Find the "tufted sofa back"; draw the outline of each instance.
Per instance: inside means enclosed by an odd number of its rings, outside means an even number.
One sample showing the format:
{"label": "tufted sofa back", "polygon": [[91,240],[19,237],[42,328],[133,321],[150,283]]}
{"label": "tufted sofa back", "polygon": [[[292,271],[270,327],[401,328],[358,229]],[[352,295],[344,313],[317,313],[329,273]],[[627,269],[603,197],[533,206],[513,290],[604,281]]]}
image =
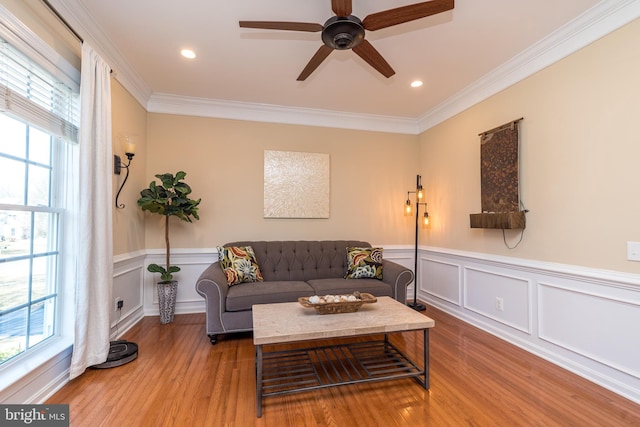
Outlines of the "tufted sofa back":
{"label": "tufted sofa back", "polygon": [[223,246],[252,246],[256,259],[265,281],[294,280],[305,281],[314,279],[337,278],[344,277],[347,270],[346,247],[370,247],[370,243],[359,241],[244,241],[227,243]]}

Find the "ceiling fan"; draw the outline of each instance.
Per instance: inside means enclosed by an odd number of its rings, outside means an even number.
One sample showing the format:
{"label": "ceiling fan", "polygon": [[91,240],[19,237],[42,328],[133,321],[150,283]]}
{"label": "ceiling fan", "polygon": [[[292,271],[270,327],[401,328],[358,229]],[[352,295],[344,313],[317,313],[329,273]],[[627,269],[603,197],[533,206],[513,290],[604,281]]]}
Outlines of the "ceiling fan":
{"label": "ceiling fan", "polygon": [[454,0],[433,0],[382,11],[368,15],[362,20],[352,14],[352,0],[331,0],[332,9],[335,15],[328,19],[324,25],[314,23],[271,21],[240,21],[239,26],[245,28],[315,32],[320,32],[323,44],[309,61],[298,77],[297,81],[304,81],[324,60],[334,50],[342,50],[351,49],[359,56],[384,76],[388,78],[395,74],[394,70],[376,49],[365,38],[365,30],[374,31],[447,11],[454,8]]}

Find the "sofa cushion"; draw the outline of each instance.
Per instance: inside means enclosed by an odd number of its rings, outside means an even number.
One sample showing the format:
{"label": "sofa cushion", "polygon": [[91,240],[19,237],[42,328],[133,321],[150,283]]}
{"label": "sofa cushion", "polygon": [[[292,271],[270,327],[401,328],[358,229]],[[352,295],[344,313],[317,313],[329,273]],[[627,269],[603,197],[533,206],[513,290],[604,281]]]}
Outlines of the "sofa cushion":
{"label": "sofa cushion", "polygon": [[394,297],[392,287],[387,283],[374,279],[370,279],[350,280],[342,278],[335,278],[331,279],[317,279],[308,281],[309,285],[313,288],[315,295],[323,296],[324,295],[349,294],[357,291],[369,293],[375,296],[387,296]]}
{"label": "sofa cushion", "polygon": [[231,286],[241,283],[263,281],[261,272],[256,260],[254,252],[251,246],[226,246],[218,249],[219,258],[221,266],[226,276],[228,285]]}
{"label": "sofa cushion", "polygon": [[254,304],[278,303],[287,302],[297,302],[299,297],[308,297],[315,294],[313,288],[305,282],[301,281],[266,281],[255,283],[244,283],[231,286],[228,291],[226,299],[226,311],[233,311],[250,310]]}
{"label": "sofa cushion", "polygon": [[382,272],[383,248],[362,247],[349,247],[346,249],[347,255],[347,271],[344,277],[347,279],[351,279],[374,278],[382,281]]}

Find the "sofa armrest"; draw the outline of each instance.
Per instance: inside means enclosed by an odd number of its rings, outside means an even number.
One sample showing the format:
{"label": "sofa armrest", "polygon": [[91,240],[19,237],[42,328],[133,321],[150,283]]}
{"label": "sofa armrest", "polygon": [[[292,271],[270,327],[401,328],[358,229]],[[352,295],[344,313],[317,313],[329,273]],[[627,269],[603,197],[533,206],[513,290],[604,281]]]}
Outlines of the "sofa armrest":
{"label": "sofa armrest", "polygon": [[389,284],[393,289],[394,299],[402,303],[406,304],[407,290],[408,285],[414,280],[414,273],[409,269],[395,262],[383,259],[383,282]]}
{"label": "sofa armrest", "polygon": [[214,262],[200,275],[196,283],[196,291],[205,298],[206,322],[206,330],[207,334],[218,334],[225,331],[222,319],[222,315],[226,310],[226,300],[228,289],[227,279],[218,261]]}

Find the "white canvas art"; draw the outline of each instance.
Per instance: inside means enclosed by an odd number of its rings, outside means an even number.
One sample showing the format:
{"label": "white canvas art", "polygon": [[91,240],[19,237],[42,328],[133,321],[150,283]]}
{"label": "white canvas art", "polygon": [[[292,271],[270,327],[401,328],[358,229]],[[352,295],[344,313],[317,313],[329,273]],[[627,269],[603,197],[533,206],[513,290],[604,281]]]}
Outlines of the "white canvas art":
{"label": "white canvas art", "polygon": [[264,218],[329,218],[330,170],[330,160],[328,154],[264,150]]}

